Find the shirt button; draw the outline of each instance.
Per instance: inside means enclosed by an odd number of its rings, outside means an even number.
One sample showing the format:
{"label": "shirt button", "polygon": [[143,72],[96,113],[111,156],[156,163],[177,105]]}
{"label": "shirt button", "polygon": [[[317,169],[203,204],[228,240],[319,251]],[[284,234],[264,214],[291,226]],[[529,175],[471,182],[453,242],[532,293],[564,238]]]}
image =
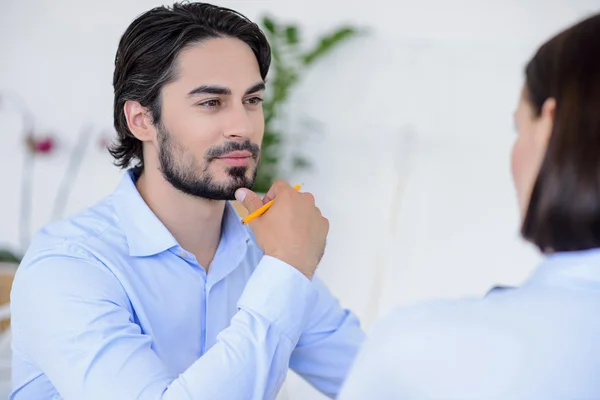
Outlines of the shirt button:
{"label": "shirt button", "polygon": [[180,257],[185,258],[187,257],[187,253],[185,251],[181,250],[179,253]]}

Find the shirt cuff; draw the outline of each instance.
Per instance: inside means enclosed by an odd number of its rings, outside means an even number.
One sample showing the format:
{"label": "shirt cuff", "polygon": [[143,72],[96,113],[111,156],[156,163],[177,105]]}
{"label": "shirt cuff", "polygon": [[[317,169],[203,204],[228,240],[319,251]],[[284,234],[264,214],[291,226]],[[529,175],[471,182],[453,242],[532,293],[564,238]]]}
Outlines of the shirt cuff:
{"label": "shirt cuff", "polygon": [[291,341],[296,342],[304,329],[311,311],[318,299],[318,293],[311,280],[290,265],[276,258],[269,256],[263,256],[248,282],[238,302],[238,308],[254,312],[267,319],[285,333]]}

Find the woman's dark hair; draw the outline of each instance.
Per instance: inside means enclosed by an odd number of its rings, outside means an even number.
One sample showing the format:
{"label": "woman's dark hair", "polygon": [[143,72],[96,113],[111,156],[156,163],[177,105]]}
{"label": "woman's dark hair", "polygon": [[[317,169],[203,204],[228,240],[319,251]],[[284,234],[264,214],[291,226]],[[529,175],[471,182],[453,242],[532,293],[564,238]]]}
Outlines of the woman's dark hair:
{"label": "woman's dark hair", "polygon": [[556,101],[553,129],[539,174],[533,188],[530,201],[521,230],[523,237],[536,245],[544,252],[575,251],[600,247],[600,14],[586,19],[559,34],[540,47],[536,54],[526,67],[526,93],[537,115],[541,115],[543,103],[551,97]]}
{"label": "woman's dark hair", "polygon": [[260,28],[241,14],[229,9],[203,3],[176,3],[171,7],[162,6],[147,11],[131,23],[121,38],[116,55],[113,80],[114,94],[114,124],[117,134],[117,140],[109,149],[118,167],[126,168],[135,160],[137,167],[143,167],[142,143],[129,130],[124,111],[126,101],[133,100],[150,109],[154,124],[161,124],[161,90],[164,85],[175,79],[177,74],[175,61],[180,52],[191,45],[214,38],[229,37],[236,38],[246,43],[253,51],[257,59],[262,78],[265,79],[271,62],[271,50],[266,38]]}

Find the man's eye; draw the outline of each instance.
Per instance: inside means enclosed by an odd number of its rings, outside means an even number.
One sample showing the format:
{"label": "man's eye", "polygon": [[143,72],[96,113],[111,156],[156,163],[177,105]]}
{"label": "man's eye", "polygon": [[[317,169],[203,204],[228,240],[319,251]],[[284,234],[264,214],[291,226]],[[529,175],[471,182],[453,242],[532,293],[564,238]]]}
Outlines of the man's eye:
{"label": "man's eye", "polygon": [[263,101],[263,99],[259,97],[254,97],[247,100],[248,104],[253,105],[258,105],[262,103]]}
{"label": "man's eye", "polygon": [[212,99],[214,100],[210,100],[200,103],[199,105],[203,107],[211,109],[216,108],[220,105],[220,101],[218,100]]}

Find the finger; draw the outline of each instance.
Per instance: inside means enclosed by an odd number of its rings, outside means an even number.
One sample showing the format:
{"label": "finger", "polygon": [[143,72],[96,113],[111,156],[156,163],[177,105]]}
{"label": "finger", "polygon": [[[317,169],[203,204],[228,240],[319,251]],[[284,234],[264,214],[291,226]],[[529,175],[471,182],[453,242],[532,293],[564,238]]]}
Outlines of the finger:
{"label": "finger", "polygon": [[257,194],[250,190],[245,188],[240,188],[235,192],[235,196],[236,200],[240,203],[251,213],[255,211],[262,206],[263,206],[263,202]]}
{"label": "finger", "polygon": [[274,199],[277,195],[277,193],[281,193],[283,191],[289,189],[287,188],[291,188],[289,184],[283,180],[279,179],[280,180],[275,181],[263,199],[263,204],[265,204],[270,201]]}

